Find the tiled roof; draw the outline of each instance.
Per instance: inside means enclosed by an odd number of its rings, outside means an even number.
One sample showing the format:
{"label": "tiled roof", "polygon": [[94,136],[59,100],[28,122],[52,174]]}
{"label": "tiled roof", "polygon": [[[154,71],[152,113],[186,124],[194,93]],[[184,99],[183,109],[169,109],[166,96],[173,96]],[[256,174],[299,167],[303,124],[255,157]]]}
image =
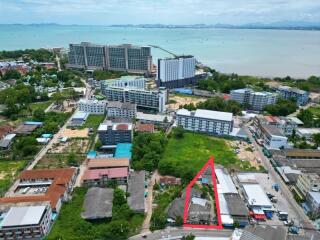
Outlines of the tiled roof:
{"label": "tiled roof", "polygon": [[154,124],[137,124],[136,127],[136,131],[143,132],[148,132],[153,133],[154,131]]}
{"label": "tiled roof", "polygon": [[7,125],[3,125],[1,126],[0,127],[0,139],[10,132],[11,132],[13,128],[11,127],[13,126]]}
{"label": "tiled roof", "polygon": [[88,164],[88,168],[90,169],[99,168],[106,168],[125,167],[129,167],[129,159],[127,158],[97,158],[95,159],[91,159]]}
{"label": "tiled roof", "polygon": [[101,169],[87,170],[85,171],[83,176],[83,180],[90,180],[99,179],[103,176],[108,176],[108,178],[116,178],[127,177],[128,175],[128,169],[125,167],[121,167],[123,168],[117,168]]}
{"label": "tiled roof", "polygon": [[49,179],[53,179],[52,183],[45,194],[39,195],[12,196],[0,198],[0,203],[10,203],[33,202],[39,202],[50,201],[51,206],[54,210],[57,204],[57,203],[67,190],[67,184],[72,180],[72,176],[76,173],[76,169],[72,168],[65,169],[55,169],[27,170],[22,172],[18,178],[21,180],[26,180]]}

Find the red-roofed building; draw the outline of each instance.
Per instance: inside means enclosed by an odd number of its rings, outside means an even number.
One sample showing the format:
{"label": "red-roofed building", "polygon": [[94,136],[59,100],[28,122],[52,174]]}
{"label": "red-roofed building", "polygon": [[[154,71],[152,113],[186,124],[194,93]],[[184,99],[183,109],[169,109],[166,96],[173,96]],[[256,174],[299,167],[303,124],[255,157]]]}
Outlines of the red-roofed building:
{"label": "red-roofed building", "polygon": [[13,130],[12,126],[8,125],[4,125],[0,126],[0,139],[1,139],[11,132]]}
{"label": "red-roofed building", "polygon": [[85,187],[100,186],[106,186],[109,181],[115,181],[118,185],[122,185],[127,183],[128,174],[128,170],[125,166],[121,168],[101,169],[86,170],[82,178],[83,184]]}
{"label": "red-roofed building", "polygon": [[18,178],[17,182],[15,184],[16,186],[13,192],[8,193],[7,197],[0,198],[0,205],[11,204],[11,205],[24,203],[37,202],[50,202],[51,207],[55,212],[59,212],[63,201],[66,201],[73,188],[73,185],[76,179],[77,174],[77,170],[74,168],[66,168],[64,169],[51,169],[27,170],[22,172]]}

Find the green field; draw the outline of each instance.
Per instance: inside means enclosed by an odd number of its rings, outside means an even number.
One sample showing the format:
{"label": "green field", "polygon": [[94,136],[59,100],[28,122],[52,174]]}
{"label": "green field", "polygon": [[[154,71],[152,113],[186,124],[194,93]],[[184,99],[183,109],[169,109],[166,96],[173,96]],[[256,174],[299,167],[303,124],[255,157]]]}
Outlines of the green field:
{"label": "green field", "polygon": [[[63,204],[61,211],[58,218],[54,224],[53,228],[46,240],[71,239],[87,240],[102,239],[119,240],[124,239],[117,237],[120,231],[120,225],[114,225],[120,221],[111,221],[103,220],[92,222],[87,221],[81,218],[81,213],[83,210],[83,203],[87,189],[83,188],[75,188],[71,201]],[[139,230],[145,216],[136,214],[130,219],[129,224],[129,228],[130,230],[129,235],[135,235]]]}
{"label": "green field", "polygon": [[85,123],[82,127],[83,128],[92,128],[96,130],[99,126],[101,122],[105,119],[105,116],[103,115],[94,115],[90,114]]}
{"label": "green field", "polygon": [[47,107],[48,108],[49,107],[52,102],[53,101],[47,101],[43,102],[40,102],[32,103],[29,105],[31,110],[32,110],[32,112],[38,109],[45,111]]}
{"label": "green field", "polygon": [[0,195],[2,196],[11,185],[14,180],[16,176],[25,166],[27,161],[25,160],[12,160],[0,159]]}
{"label": "green field", "polygon": [[173,136],[170,137],[163,156],[159,164],[159,171],[163,174],[170,174],[181,177],[185,179],[189,179],[197,173],[208,160],[210,156],[214,156],[216,165],[219,164],[229,168],[244,170],[250,170],[250,162],[241,162],[236,156],[230,147],[226,145],[225,140],[191,132],[184,132],[184,138],[178,139]]}
{"label": "green field", "polygon": [[307,109],[309,110],[315,115],[320,116],[320,107],[311,107]]}

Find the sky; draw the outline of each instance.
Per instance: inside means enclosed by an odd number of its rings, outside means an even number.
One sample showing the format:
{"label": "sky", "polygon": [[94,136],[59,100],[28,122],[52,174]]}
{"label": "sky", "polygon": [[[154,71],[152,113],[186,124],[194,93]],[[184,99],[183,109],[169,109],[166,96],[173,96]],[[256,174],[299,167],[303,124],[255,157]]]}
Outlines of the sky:
{"label": "sky", "polygon": [[320,0],[0,0],[0,24],[23,23],[25,24],[40,23],[76,24],[97,25],[124,24],[154,24],[158,23],[163,24],[213,24],[220,23],[229,24],[262,23],[285,22],[283,21],[298,22],[320,22]]}

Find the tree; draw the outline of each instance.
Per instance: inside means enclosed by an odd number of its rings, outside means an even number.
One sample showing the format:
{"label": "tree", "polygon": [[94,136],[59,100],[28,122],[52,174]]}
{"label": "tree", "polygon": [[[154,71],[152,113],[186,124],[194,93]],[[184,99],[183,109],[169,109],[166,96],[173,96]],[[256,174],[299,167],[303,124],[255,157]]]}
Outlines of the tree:
{"label": "tree", "polygon": [[183,224],[183,218],[181,216],[177,216],[175,219],[175,225],[178,226],[182,226]]}
{"label": "tree", "polygon": [[20,79],[21,77],[20,71],[19,73],[17,70],[11,69],[13,70],[8,70],[3,76],[3,80],[16,79]]}
{"label": "tree", "polygon": [[175,128],[173,134],[174,132],[174,137],[178,139],[182,139],[184,136],[185,131],[183,127],[181,126],[177,126],[179,127]]}
{"label": "tree", "polygon": [[126,196],[124,192],[124,191],[119,188],[116,188],[114,191],[113,200],[113,204],[116,206],[121,206],[121,205],[126,203],[127,202],[126,200]]}
{"label": "tree", "polygon": [[73,166],[78,165],[77,160],[76,162],[76,157],[75,152],[74,154],[73,152],[69,154],[68,159],[68,165]]}
{"label": "tree", "polygon": [[305,127],[313,127],[314,125],[314,116],[312,112],[310,110],[306,109],[307,110],[302,109],[297,116],[304,124]]}
{"label": "tree", "polygon": [[33,116],[34,120],[39,121],[44,121],[45,115],[45,114],[44,110],[40,109],[36,109],[33,113]]}
{"label": "tree", "polygon": [[100,140],[99,138],[95,144],[95,148],[94,146],[95,150],[99,150],[103,145],[101,141]]}
{"label": "tree", "polygon": [[312,137],[313,140],[317,148],[318,146],[319,148],[320,142],[320,135],[318,132],[317,134],[313,134]]}
{"label": "tree", "polygon": [[194,240],[195,238],[196,237],[192,234],[190,234],[186,236],[183,236],[182,240]]}
{"label": "tree", "polygon": [[277,116],[286,116],[296,111],[297,110],[297,106],[295,102],[294,101],[285,99],[279,98],[276,104],[273,104],[265,106],[264,111],[265,111],[272,115]]}

